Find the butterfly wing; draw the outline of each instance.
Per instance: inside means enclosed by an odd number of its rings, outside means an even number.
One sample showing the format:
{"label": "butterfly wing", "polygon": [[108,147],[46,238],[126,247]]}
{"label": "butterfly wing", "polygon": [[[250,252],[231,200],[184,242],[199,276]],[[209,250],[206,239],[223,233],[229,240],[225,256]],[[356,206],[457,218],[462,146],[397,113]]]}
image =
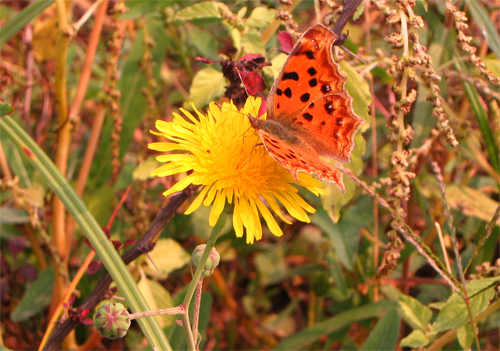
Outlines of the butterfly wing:
{"label": "butterfly wing", "polygon": [[332,44],[339,37],[325,26],[318,24],[305,32],[300,38],[291,52],[271,90],[267,102],[268,114],[267,119],[276,121],[289,131],[300,137],[320,154],[345,162],[349,161],[350,154],[354,146],[354,135],[364,120],[356,115],[352,109],[352,99],[344,88],[346,78],[339,70],[337,63],[333,59]]}
{"label": "butterfly wing", "polygon": [[298,183],[298,171],[304,171],[315,174],[320,180],[328,180],[329,182],[336,183],[341,191],[345,193],[345,187],[343,183],[343,174],[322,161],[317,153],[311,149],[307,149],[307,145],[299,145],[301,146],[292,145],[272,135],[264,130],[260,129],[258,133],[262,140],[265,147],[270,156],[290,172]]}
{"label": "butterfly wing", "polygon": [[349,162],[351,152],[354,147],[354,135],[365,120],[355,115],[352,111],[351,102],[352,99],[345,90],[342,94],[336,95],[326,95],[321,97],[307,105],[306,109],[294,119],[291,128],[294,128],[293,125],[298,125],[296,133],[299,136],[321,155],[336,159],[345,163]]}

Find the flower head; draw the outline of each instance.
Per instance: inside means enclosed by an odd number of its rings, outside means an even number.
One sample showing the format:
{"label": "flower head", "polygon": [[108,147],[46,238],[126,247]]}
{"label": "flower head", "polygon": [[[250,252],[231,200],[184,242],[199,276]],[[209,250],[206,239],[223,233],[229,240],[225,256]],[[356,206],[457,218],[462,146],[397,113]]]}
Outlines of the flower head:
{"label": "flower head", "polygon": [[[250,125],[248,115],[256,116],[262,99],[249,98],[240,113],[233,104],[225,103],[221,108],[214,103],[210,103],[207,115],[202,114],[193,106],[196,116],[181,108],[184,117],[175,113],[173,122],[156,121],[156,128],[160,131],[152,133],[166,138],[168,141],[148,144],[150,149],[169,153],[156,157],[159,162],[167,162],[151,174],[161,177],[192,171],[164,193],[165,197],[181,191],[191,184],[202,186],[201,191],[185,213],[193,213],[202,204],[206,206],[212,205],[209,221],[210,226],[214,226],[227,203],[233,205],[233,226],[237,236],[242,237],[246,228],[246,243],[251,243],[262,238],[262,228],[259,214],[263,217],[272,233],[278,237],[283,234],[272,213],[273,212],[285,222],[291,224],[283,215],[278,202],[282,205],[291,216],[301,221],[310,222],[307,212],[314,213],[315,209],[300,197],[295,182],[290,173],[271,158],[267,153],[254,129]],[[317,195],[323,193],[321,182],[304,173],[300,173],[298,179],[300,185]]]}

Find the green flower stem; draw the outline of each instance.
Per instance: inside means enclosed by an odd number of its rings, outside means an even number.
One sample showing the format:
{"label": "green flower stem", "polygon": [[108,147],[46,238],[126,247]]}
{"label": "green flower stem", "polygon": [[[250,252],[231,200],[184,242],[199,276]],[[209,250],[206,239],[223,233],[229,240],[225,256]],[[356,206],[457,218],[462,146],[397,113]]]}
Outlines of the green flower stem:
{"label": "green flower stem", "polygon": [[202,273],[211,251],[214,246],[219,234],[222,230],[225,225],[227,218],[227,212],[222,212],[216,224],[213,228],[205,248],[203,255],[195,272],[193,276],[193,280],[191,282],[187,292],[183,301],[183,304],[188,312],[188,310],[193,296]]}
{"label": "green flower stem", "polygon": [[212,249],[214,246],[218,237],[225,225],[227,218],[227,213],[223,210],[216,224],[213,228],[207,243],[202,257],[194,274],[185,296],[182,304],[187,312],[182,315],[183,327],[186,334],[188,345],[188,350],[196,350],[196,347],[189,320],[189,308],[191,301],[202,275],[204,268]]}
{"label": "green flower stem", "polygon": [[[125,298],[131,310],[135,312],[148,310],[149,307],[131,274],[111,242],[105,235],[98,223],[75,192],[69,182],[58,170],[52,161],[36,143],[12,118],[5,116],[0,118],[0,132],[9,138],[19,148],[45,180],[64,204],[67,210],[71,213],[90,242]],[[139,324],[151,347],[160,350],[172,350],[163,332],[155,318],[150,317],[138,319]]]}
{"label": "green flower stem", "polygon": [[183,329],[185,333],[186,337],[187,346],[187,350],[191,351],[195,351],[197,350],[193,334],[190,323],[188,310],[187,309],[185,313],[181,315]]}

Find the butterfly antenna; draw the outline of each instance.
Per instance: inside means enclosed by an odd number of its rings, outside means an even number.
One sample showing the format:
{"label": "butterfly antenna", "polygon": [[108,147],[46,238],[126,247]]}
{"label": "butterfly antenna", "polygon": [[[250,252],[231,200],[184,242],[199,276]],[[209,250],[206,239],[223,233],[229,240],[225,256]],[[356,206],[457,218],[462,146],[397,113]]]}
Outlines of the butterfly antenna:
{"label": "butterfly antenna", "polygon": [[250,95],[245,85],[243,78],[242,78],[240,73],[238,69],[237,68],[237,72],[240,79],[242,85],[246,93],[247,97],[251,96]]}
{"label": "butterfly antenna", "polygon": [[345,51],[349,53],[352,56],[356,58],[362,62],[364,64],[366,64],[366,62],[361,58],[348,49],[343,45],[339,46]]}
{"label": "butterfly antenna", "polygon": [[261,146],[262,144],[262,146],[265,144],[261,143],[257,143],[259,144],[254,144],[254,146],[252,148],[250,156],[246,162],[243,166],[242,168],[245,168],[250,162],[252,158],[253,154],[254,151],[257,146]]}

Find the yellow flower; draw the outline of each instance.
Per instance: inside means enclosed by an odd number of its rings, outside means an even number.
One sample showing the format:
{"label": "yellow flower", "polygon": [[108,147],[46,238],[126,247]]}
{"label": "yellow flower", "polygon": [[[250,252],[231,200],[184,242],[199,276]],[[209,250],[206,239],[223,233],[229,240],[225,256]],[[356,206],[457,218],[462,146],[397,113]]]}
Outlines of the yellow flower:
{"label": "yellow flower", "polygon": [[[278,201],[291,216],[303,222],[310,222],[307,212],[314,213],[315,209],[300,197],[295,182],[290,173],[271,158],[267,153],[254,129],[250,125],[248,115],[257,116],[262,99],[249,98],[240,113],[233,104],[225,103],[221,108],[214,103],[210,103],[207,115],[202,114],[193,106],[196,116],[181,108],[184,117],[175,113],[173,122],[156,121],[156,128],[160,131],[153,134],[165,137],[168,141],[148,144],[150,149],[168,153],[157,157],[158,162],[166,162],[151,174],[161,177],[192,171],[164,193],[165,197],[181,191],[191,184],[202,186],[199,194],[187,210],[186,215],[194,212],[202,204],[206,206],[212,205],[209,221],[210,226],[215,225],[227,202],[233,205],[233,226],[237,237],[242,237],[246,228],[246,243],[251,243],[262,238],[262,229],[259,213],[263,217],[272,233],[280,237],[283,233],[271,211],[287,223],[292,224],[283,216]],[[303,186],[316,195],[325,192],[321,189],[322,183],[305,173],[299,173],[299,185]]]}

